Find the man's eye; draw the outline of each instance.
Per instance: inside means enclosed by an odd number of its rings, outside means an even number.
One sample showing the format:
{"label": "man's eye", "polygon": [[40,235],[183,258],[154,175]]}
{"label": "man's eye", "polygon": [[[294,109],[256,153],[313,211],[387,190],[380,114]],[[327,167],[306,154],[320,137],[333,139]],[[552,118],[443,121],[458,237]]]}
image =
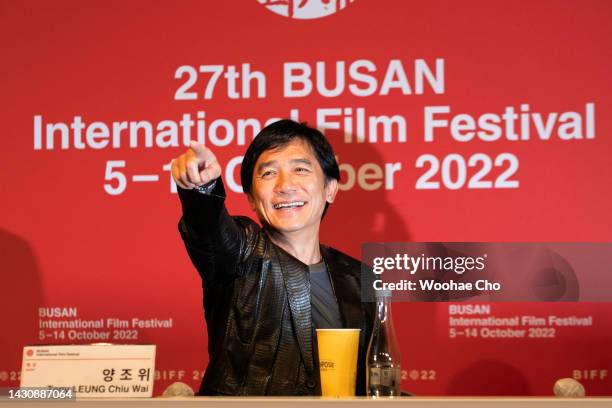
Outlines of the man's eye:
{"label": "man's eye", "polygon": [[308,173],[311,171],[307,168],[301,167],[297,167],[295,171],[299,173]]}
{"label": "man's eye", "polygon": [[261,173],[261,177],[263,178],[272,176],[275,173],[271,170],[268,170]]}

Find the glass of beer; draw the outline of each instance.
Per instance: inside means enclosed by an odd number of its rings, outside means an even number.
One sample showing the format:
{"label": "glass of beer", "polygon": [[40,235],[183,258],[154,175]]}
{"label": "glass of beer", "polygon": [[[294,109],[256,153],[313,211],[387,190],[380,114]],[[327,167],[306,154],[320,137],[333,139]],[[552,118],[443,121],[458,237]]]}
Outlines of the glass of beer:
{"label": "glass of beer", "polygon": [[340,397],[355,396],[355,389],[360,329],[317,329],[317,336],[322,396],[327,397]]}

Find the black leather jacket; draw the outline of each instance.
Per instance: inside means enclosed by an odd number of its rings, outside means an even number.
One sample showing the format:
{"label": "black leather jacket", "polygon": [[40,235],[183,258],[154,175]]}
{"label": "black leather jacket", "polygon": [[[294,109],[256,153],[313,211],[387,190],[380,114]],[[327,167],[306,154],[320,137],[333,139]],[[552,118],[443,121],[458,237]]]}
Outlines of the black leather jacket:
{"label": "black leather jacket", "polygon": [[[255,222],[245,217],[230,217],[224,205],[225,192],[222,181],[218,179],[215,187],[209,196],[193,190],[178,190],[184,212],[178,226],[191,260],[202,278],[205,317],[207,325],[209,362],[199,391],[199,395],[321,395],[318,361],[316,354],[316,336],[312,327],[309,272],[308,267],[273,243]],[[329,247],[321,246],[321,252],[327,267],[345,328],[361,328],[356,389],[357,395],[365,395],[365,358],[372,327],[373,305],[360,302],[360,262]]]}

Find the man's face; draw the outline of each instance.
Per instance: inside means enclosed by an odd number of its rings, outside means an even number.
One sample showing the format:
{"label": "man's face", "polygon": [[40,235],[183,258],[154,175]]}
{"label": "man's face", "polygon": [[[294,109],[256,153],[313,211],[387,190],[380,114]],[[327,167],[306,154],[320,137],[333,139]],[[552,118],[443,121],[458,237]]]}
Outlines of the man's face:
{"label": "man's face", "polygon": [[248,196],[251,207],[256,213],[261,222],[270,226],[275,230],[281,233],[289,233],[301,231],[310,231],[314,234],[318,234],[318,229],[326,202],[333,203],[337,190],[337,181],[332,179],[326,183],[324,174],[313,151],[307,143],[299,139],[295,140],[280,148],[263,152],[259,157],[254,168],[252,188]]}

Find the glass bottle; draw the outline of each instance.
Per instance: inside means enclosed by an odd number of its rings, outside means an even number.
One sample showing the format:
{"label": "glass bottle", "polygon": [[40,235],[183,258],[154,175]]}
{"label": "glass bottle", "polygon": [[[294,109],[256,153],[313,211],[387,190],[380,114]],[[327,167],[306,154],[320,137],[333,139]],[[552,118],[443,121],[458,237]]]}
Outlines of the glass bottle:
{"label": "glass bottle", "polygon": [[401,358],[400,351],[395,333],[391,312],[391,291],[382,291],[378,290],[376,292],[376,314],[372,334],[369,345],[367,355],[367,368],[366,372],[367,390],[367,395],[374,398],[383,397],[398,397],[402,394],[400,390],[401,384]]}

